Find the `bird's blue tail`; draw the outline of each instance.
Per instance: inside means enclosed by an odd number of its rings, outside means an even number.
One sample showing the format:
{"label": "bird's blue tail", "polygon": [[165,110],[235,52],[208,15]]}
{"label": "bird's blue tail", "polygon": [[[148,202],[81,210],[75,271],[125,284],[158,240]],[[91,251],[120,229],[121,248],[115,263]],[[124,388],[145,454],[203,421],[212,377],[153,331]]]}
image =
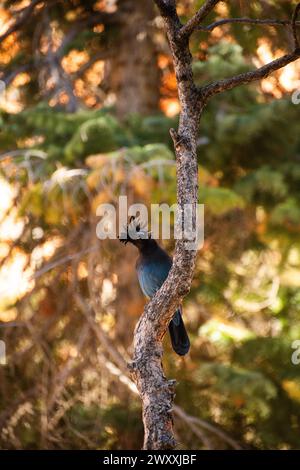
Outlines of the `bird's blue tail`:
{"label": "bird's blue tail", "polygon": [[174,350],[178,355],[182,356],[187,354],[190,348],[190,342],[184,324],[181,313],[181,309],[178,309],[175,314],[169,325],[169,331],[171,339],[172,346]]}

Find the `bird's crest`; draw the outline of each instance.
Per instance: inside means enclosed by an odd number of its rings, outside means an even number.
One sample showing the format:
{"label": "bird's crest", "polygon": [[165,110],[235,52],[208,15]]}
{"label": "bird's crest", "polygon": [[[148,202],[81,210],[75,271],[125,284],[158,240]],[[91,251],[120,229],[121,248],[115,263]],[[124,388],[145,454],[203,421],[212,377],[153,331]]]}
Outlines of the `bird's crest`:
{"label": "bird's crest", "polygon": [[140,217],[130,216],[129,219],[128,224],[124,227],[124,231],[120,234],[119,240],[126,245],[129,242],[135,244],[136,240],[147,239],[151,238],[151,233],[147,231],[147,222],[141,220]]}

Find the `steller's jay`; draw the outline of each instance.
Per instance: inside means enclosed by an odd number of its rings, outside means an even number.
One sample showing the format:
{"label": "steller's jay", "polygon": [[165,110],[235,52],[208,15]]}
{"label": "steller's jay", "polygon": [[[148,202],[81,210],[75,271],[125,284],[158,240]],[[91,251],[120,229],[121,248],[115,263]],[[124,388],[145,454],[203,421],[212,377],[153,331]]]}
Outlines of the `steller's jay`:
{"label": "steller's jay", "polygon": [[[120,241],[126,244],[129,242],[136,246],[139,251],[139,256],[136,263],[136,269],[139,282],[142,291],[146,297],[151,298],[162,285],[166,278],[172,265],[172,261],[168,254],[161,248],[155,240],[151,238],[151,235],[141,229],[140,223],[133,217],[130,217],[130,223],[127,227],[127,234],[121,234]],[[188,353],[190,346],[190,342],[184,324],[182,317],[182,308],[180,306],[175,313],[169,325],[169,331],[173,349],[178,355],[182,356]],[[131,230],[134,230],[134,239],[130,234]]]}

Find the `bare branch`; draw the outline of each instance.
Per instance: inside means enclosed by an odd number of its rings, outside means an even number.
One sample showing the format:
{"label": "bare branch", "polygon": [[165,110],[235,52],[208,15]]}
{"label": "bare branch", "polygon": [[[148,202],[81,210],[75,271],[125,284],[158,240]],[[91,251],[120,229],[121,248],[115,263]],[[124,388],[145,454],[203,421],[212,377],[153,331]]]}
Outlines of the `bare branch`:
{"label": "bare branch", "polygon": [[29,63],[21,65],[8,73],[6,75],[2,75],[1,78],[1,79],[5,84],[7,86],[20,74],[28,71],[31,70],[33,64],[29,62]]}
{"label": "bare branch", "polygon": [[86,18],[73,24],[70,28],[56,52],[57,56],[61,57],[64,53],[66,46],[70,44],[77,36],[79,34],[86,29],[97,25],[103,23],[108,24],[113,24],[120,20],[120,14],[116,13],[109,13],[102,12],[89,16]]}
{"label": "bare branch", "polygon": [[[263,19],[256,19],[245,17],[239,18],[228,18],[219,20],[212,23],[206,26],[198,26],[197,29],[198,31],[207,32],[211,32],[216,28],[228,24],[246,24],[257,25],[277,27],[284,27],[291,26],[292,22],[288,20]],[[300,27],[300,22],[296,22],[295,25]]]}
{"label": "bare branch", "polygon": [[300,2],[295,9],[292,20],[290,23],[292,27],[295,48],[293,52],[271,62],[255,70],[240,74],[223,80],[219,80],[205,86],[200,89],[200,95],[205,101],[212,96],[218,93],[235,88],[237,86],[249,83],[266,78],[273,72],[282,68],[300,58],[300,50],[296,27],[297,27],[297,19],[300,9]]}
{"label": "bare branch", "polygon": [[227,443],[236,450],[242,450],[242,446],[237,442],[229,435],[224,431],[215,425],[208,422],[200,418],[193,416],[187,414],[183,409],[176,405],[174,405],[173,409],[175,414],[188,424],[190,425],[192,423],[197,425],[202,428],[207,430],[221,438],[225,442]]}
{"label": "bare branch", "polygon": [[[193,433],[203,441],[207,448],[209,448],[210,444],[200,431],[199,427],[210,433],[219,437],[224,442],[228,444],[236,450],[241,450],[244,448],[226,432],[217,425],[192,415],[187,414],[182,408],[175,404],[173,407],[174,414],[186,424],[189,426]],[[108,359],[106,355],[99,356],[99,360],[101,357],[101,366],[105,366],[109,373],[117,377],[119,381],[127,387],[134,395],[138,394],[138,391],[133,381],[128,376],[126,372],[126,364],[118,350],[109,343],[111,348],[115,349],[121,360],[117,366]],[[98,338],[101,342],[101,337],[98,336],[96,332],[98,328],[98,324],[96,325],[95,332]],[[101,343],[105,350],[106,344]]]}
{"label": "bare branch", "polygon": [[154,0],[159,9],[160,9],[161,13],[165,13],[170,14],[170,11],[175,9],[176,11],[176,0]]}
{"label": "bare branch", "polygon": [[[75,301],[77,305],[86,318],[90,326],[106,354],[103,354],[101,364],[107,368],[108,372],[118,377],[119,380],[134,394],[138,394],[138,391],[134,383],[129,377],[126,362],[123,356],[115,346],[111,342],[109,338],[102,328],[100,324],[95,322],[95,312],[86,302],[81,295],[77,292],[75,296]],[[242,449],[241,445],[236,441],[226,432],[218,426],[212,423],[186,413],[182,408],[175,404],[173,407],[174,414],[191,428],[191,429],[205,444],[209,449],[209,443],[205,438],[201,432],[199,434],[199,427],[210,433],[215,435],[235,449],[238,450]],[[110,356],[115,362],[110,361],[107,356]]]}
{"label": "bare branch", "polygon": [[297,34],[297,28],[296,30],[297,24],[297,20],[300,10],[300,4],[299,2],[294,11],[294,12],[292,20],[292,27],[294,42],[294,46],[296,50],[299,49],[299,40]]}
{"label": "bare branch", "polygon": [[87,70],[98,61],[103,60],[101,61],[109,59],[112,55],[112,51],[104,50],[102,50],[95,54],[86,62],[75,72],[72,75],[72,79],[76,79],[82,76]]}
{"label": "bare branch", "polygon": [[33,0],[28,6],[24,8],[16,21],[15,20],[14,24],[9,27],[0,37],[0,43],[4,41],[7,37],[21,28],[31,16],[35,9],[35,8],[38,4],[43,2],[43,0]]}
{"label": "bare branch", "polygon": [[53,260],[45,264],[38,270],[32,275],[31,279],[34,280],[42,276],[46,273],[57,267],[70,262],[74,260],[82,258],[85,255],[93,251],[96,251],[97,247],[96,245],[93,246],[79,252],[72,254],[67,255],[58,259]]}
{"label": "bare branch", "polygon": [[206,1],[203,5],[198,11],[181,29],[179,35],[181,38],[190,36],[193,32],[195,30],[196,30],[199,25],[208,15],[221,0],[206,0]]}
{"label": "bare branch", "polygon": [[78,308],[82,313],[85,317],[89,325],[94,332],[99,341],[105,348],[111,357],[122,371],[123,372],[127,372],[127,368],[124,359],[118,350],[114,348],[111,344],[111,340],[107,336],[100,325],[96,323],[93,317],[94,313],[90,306],[86,303],[83,297],[77,291],[74,296],[75,301]]}
{"label": "bare branch", "polygon": [[290,54],[287,54],[255,70],[240,74],[223,80],[219,80],[201,88],[200,93],[204,100],[206,100],[212,96],[223,91],[230,90],[238,86],[256,81],[267,77],[273,72],[282,68],[300,58],[300,51],[298,48],[296,51]]}
{"label": "bare branch", "polygon": [[169,32],[173,31],[172,35],[174,35],[174,31],[177,35],[177,33],[182,26],[182,25],[178,16],[176,8],[176,0],[154,0],[155,3],[159,9],[162,17],[163,17],[165,21],[169,26]]}

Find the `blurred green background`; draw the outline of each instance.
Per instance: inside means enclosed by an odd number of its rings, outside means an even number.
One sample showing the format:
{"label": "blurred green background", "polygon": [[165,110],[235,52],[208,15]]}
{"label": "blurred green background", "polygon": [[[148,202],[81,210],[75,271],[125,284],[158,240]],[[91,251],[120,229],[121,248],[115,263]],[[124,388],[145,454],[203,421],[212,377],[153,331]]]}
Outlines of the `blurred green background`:
{"label": "blurred green background", "polygon": [[[179,109],[174,73],[161,20],[151,0],[51,1],[23,1],[3,1],[0,10],[0,124],[0,237],[0,339],[6,343],[6,365],[0,365],[0,447],[12,449],[140,449],[143,435],[140,402],[127,375],[125,362],[131,358],[133,330],[145,302],[138,286],[134,267],[137,254],[132,246],[124,248],[117,240],[99,241],[96,236],[96,207],[102,203],[117,203],[119,195],[127,195],[130,203],[176,203],[175,163],[169,127],[176,127]],[[175,417],[175,431],[179,449],[300,449],[300,365],[292,364],[293,342],[300,338],[300,131],[300,105],[293,104],[291,94],[300,87],[298,62],[260,83],[226,92],[209,103],[202,118],[198,142],[199,174],[199,202],[205,204],[205,243],[198,256],[192,289],[184,304],[184,317],[191,339],[191,353],[184,359],[175,356],[166,337],[164,363],[166,375],[179,381],[175,403],[181,408]],[[247,70],[278,56],[291,45],[291,35],[283,28],[228,25],[208,33],[198,33],[193,36],[194,75],[199,84]],[[209,19],[229,17],[290,18],[295,1],[235,1],[221,3]],[[177,6],[184,22],[203,2],[180,0]],[[163,244],[171,254],[175,244],[171,241]]]}

